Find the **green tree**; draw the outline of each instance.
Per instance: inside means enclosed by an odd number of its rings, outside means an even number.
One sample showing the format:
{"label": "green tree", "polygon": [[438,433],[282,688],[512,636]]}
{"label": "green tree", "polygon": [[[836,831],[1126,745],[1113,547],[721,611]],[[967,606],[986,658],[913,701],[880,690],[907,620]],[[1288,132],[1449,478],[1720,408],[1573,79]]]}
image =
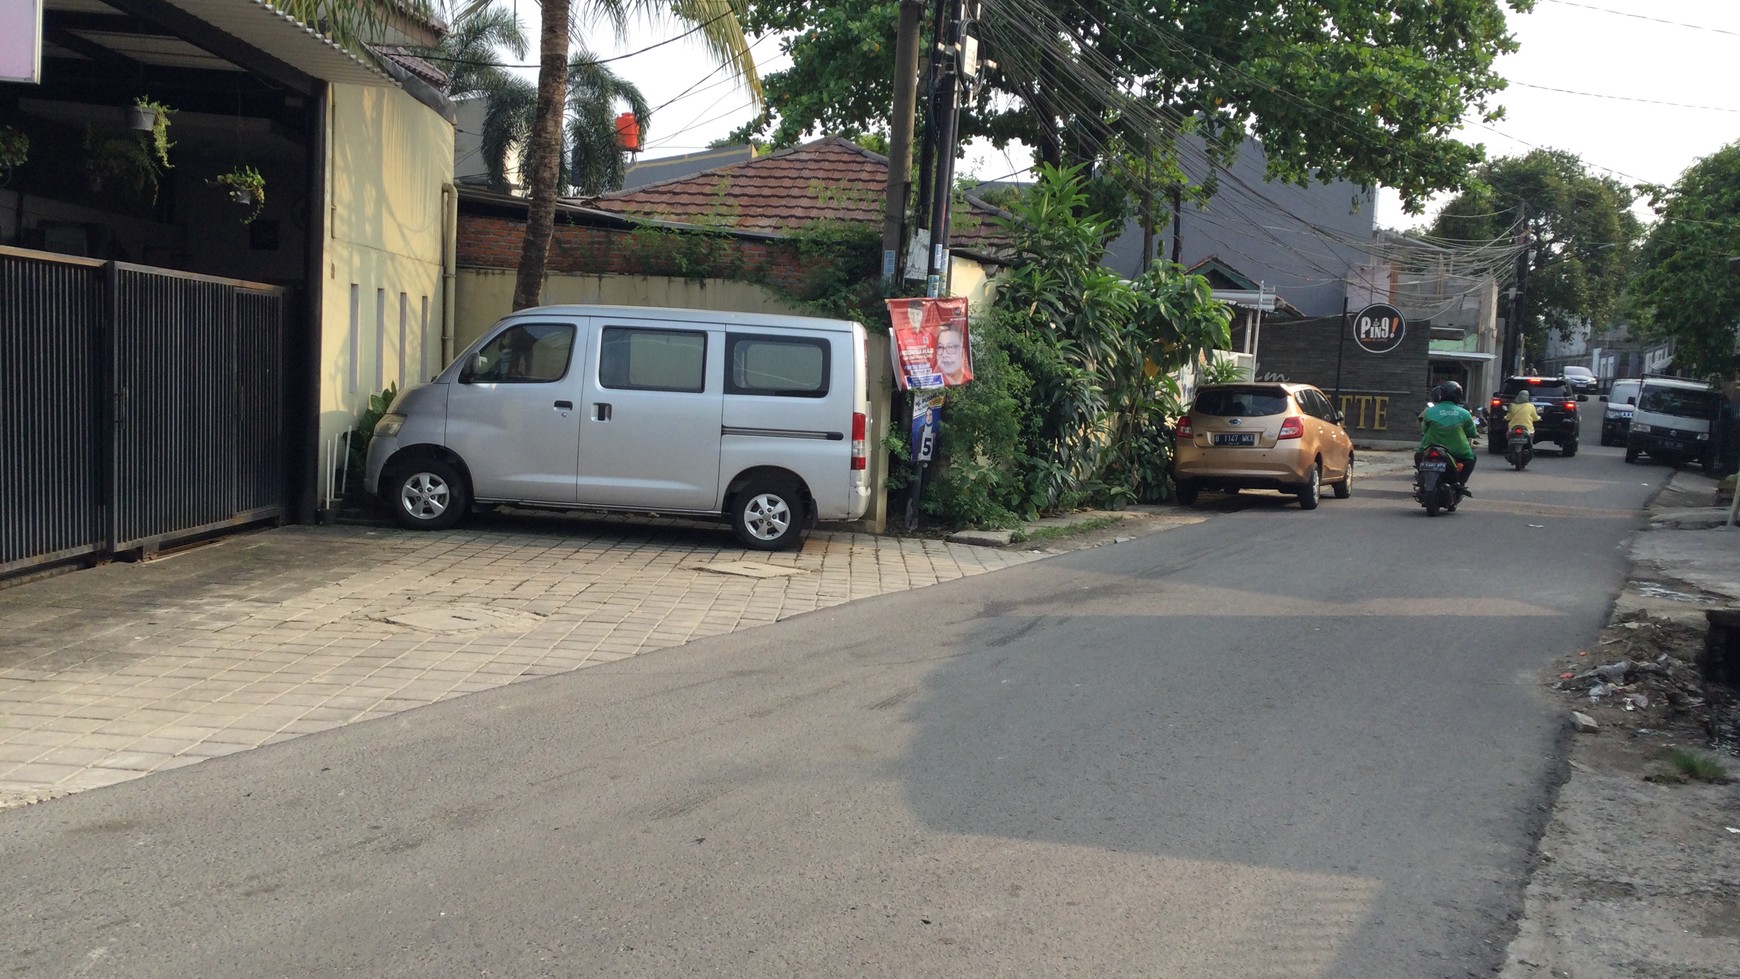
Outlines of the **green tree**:
{"label": "green tree", "polygon": [[[1390,185],[1415,212],[1434,191],[1458,188],[1483,152],[1454,138],[1463,121],[1493,121],[1503,113],[1488,101],[1505,83],[1491,68],[1494,57],[1517,48],[1505,25],[1504,9],[1527,11],[1535,0],[1122,0],[1027,0],[1019,5],[987,4],[982,34],[995,65],[961,113],[961,138],[986,137],[998,148],[1020,139],[1046,164],[1098,163],[1117,139],[1146,152],[1164,152],[1182,131],[1196,131],[1225,159],[1250,135],[1263,141],[1271,178],[1303,184],[1316,180]],[[789,145],[813,130],[849,135],[885,129],[892,96],[892,38],[899,4],[890,0],[758,0],[744,22],[752,32],[785,31],[792,66],[767,77],[769,114],[740,135],[770,134],[776,145]]]}
{"label": "green tree", "polygon": [[[1590,324],[1604,325],[1612,315],[1627,284],[1641,225],[1629,209],[1634,199],[1633,190],[1611,177],[1593,175],[1579,157],[1566,151],[1536,150],[1522,156],[1495,160],[1477,169],[1473,186],[1444,206],[1429,233],[1467,251],[1491,242],[1494,249],[1512,248],[1519,231],[1526,230],[1529,246],[1521,320],[1528,349],[1540,349],[1551,330],[1567,336],[1573,328]],[[1514,271],[1514,261],[1503,270]]]}
{"label": "green tree", "polygon": [[[539,301],[554,223],[554,210],[560,189],[573,24],[570,0],[542,0],[539,39],[539,70],[534,109],[534,120],[526,149],[529,205],[526,228],[513,299],[513,309],[527,308]],[[694,27],[707,50],[733,73],[759,100],[762,88],[740,20],[747,0],[583,0],[581,9],[589,16],[609,22],[621,37],[633,13],[651,20],[668,20]]]}
{"label": "green tree", "polygon": [[[571,55],[566,91],[569,105],[557,186],[590,196],[621,188],[626,175],[630,154],[619,145],[615,116],[619,105],[634,113],[643,136],[651,122],[651,110],[640,90],[584,51]],[[480,149],[490,186],[506,191],[508,156],[515,146],[524,147],[535,123],[536,88],[522,79],[512,78],[491,92],[482,124]],[[521,153],[517,175],[522,185],[529,184],[530,154]]]}
{"label": "green tree", "polygon": [[1740,254],[1740,141],[1726,146],[1689,167],[1672,187],[1646,187],[1658,221],[1653,225],[1641,251],[1632,293],[1642,334],[1675,340],[1675,362],[1692,375],[1727,374],[1733,367],[1737,326],[1740,322],[1740,276],[1729,266],[1729,258]]}
{"label": "green tree", "polygon": [[1116,223],[1093,209],[1080,166],[1062,169],[1043,166],[1035,187],[1008,206],[1014,216],[1004,222],[1014,242],[1013,263],[988,314],[979,316],[973,341],[974,382],[949,392],[942,428],[942,447],[949,460],[927,501],[930,511],[956,522],[997,523],[1090,502],[1106,505],[1162,500],[1171,491],[1169,420],[1177,412],[1177,391],[1168,373],[1204,350],[1227,346],[1228,309],[1211,299],[1206,281],[1168,262],[1156,262],[1133,283],[1098,265],[1106,234]]}
{"label": "green tree", "polygon": [[444,10],[451,28],[427,54],[449,76],[448,95],[455,97],[492,93],[520,80],[500,64],[504,52],[518,61],[527,57],[528,41],[521,23],[514,10],[493,0],[464,0]]}

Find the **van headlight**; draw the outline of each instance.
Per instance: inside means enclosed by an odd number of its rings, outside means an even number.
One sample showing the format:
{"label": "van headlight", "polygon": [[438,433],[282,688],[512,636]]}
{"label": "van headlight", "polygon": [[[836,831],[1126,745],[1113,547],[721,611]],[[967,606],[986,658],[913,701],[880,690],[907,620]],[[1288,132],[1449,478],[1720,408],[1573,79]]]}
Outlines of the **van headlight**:
{"label": "van headlight", "polygon": [[1631,431],[1638,434],[1648,434],[1652,431],[1649,425],[1634,422],[1631,426]]}
{"label": "van headlight", "polygon": [[393,437],[399,433],[406,419],[406,415],[399,413],[388,413],[382,417],[376,425],[373,433],[375,437]]}

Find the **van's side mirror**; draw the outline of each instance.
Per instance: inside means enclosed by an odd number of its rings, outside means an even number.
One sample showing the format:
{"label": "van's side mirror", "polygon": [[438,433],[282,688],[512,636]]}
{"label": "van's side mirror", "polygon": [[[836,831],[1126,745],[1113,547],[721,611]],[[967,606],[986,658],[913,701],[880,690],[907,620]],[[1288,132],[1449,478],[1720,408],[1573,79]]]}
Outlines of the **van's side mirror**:
{"label": "van's side mirror", "polygon": [[468,359],[462,368],[458,377],[458,382],[464,384],[476,383],[477,374],[484,368],[483,355],[480,353]]}
{"label": "van's side mirror", "polygon": [[1580,394],[1576,396],[1578,402],[1588,402],[1588,394]]}
{"label": "van's side mirror", "polygon": [[1598,400],[1603,403],[1607,403],[1609,399],[1607,395],[1601,395]]}
{"label": "van's side mirror", "polygon": [[1634,396],[1627,398],[1627,405],[1637,405],[1637,398]]}

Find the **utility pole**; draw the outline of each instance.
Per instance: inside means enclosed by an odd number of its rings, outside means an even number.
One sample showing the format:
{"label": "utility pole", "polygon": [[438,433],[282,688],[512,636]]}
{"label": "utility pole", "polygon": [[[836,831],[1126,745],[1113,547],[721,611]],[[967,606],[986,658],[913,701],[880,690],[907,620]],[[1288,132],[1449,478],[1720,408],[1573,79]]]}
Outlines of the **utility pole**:
{"label": "utility pole", "polygon": [[932,188],[930,253],[928,267],[926,295],[932,298],[940,297],[948,276],[949,223],[957,134],[958,99],[961,82],[961,23],[964,0],[940,0],[949,5],[943,31],[939,33],[933,56],[938,89],[937,110],[933,125],[936,130],[936,175]]}
{"label": "utility pole", "polygon": [[911,170],[921,20],[924,8],[923,0],[901,0],[897,30],[894,96],[884,223],[882,238],[882,273],[885,293],[891,291],[900,274],[898,262],[908,200]]}
{"label": "utility pole", "polygon": [[1511,302],[1503,350],[1501,368],[1505,373],[1498,380],[1519,373],[1520,346],[1522,337],[1525,281],[1528,273],[1530,248],[1530,233],[1527,223],[1527,207],[1526,202],[1519,205],[1519,228],[1517,237],[1518,251],[1514,285],[1511,291]]}

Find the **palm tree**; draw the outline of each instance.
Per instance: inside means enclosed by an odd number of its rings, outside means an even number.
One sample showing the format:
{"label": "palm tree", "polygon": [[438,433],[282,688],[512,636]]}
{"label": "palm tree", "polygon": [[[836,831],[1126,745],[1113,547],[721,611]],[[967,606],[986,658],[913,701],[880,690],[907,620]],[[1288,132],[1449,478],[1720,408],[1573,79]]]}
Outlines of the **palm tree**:
{"label": "palm tree", "polygon": [[492,0],[466,0],[449,9],[451,29],[428,54],[429,58],[446,71],[449,77],[448,94],[453,97],[476,94],[490,94],[518,79],[498,63],[499,54],[504,51],[517,59],[525,59],[529,41],[515,11]]}
{"label": "palm tree", "polygon": [[[527,149],[529,204],[526,230],[513,301],[515,310],[537,304],[545,272],[559,186],[563,141],[563,107],[567,102],[568,54],[573,32],[570,0],[543,0],[539,39],[539,70],[533,125]],[[760,84],[739,19],[747,0],[582,0],[582,11],[608,21],[620,36],[625,33],[631,13],[655,20],[668,19],[695,26],[706,48],[728,66],[758,101],[760,97]]]}
{"label": "palm tree", "polygon": [[[568,108],[564,149],[557,179],[558,192],[572,189],[583,195],[593,195],[620,188],[627,171],[628,156],[618,142],[614,111],[621,105],[633,113],[643,133],[650,123],[650,108],[640,90],[582,51],[571,56],[566,83]],[[507,190],[507,156],[514,146],[524,144],[535,123],[536,89],[528,82],[513,77],[489,93],[490,100],[482,126],[480,149],[490,185],[499,190]],[[521,155],[518,177],[522,183],[529,183],[529,155]]]}

